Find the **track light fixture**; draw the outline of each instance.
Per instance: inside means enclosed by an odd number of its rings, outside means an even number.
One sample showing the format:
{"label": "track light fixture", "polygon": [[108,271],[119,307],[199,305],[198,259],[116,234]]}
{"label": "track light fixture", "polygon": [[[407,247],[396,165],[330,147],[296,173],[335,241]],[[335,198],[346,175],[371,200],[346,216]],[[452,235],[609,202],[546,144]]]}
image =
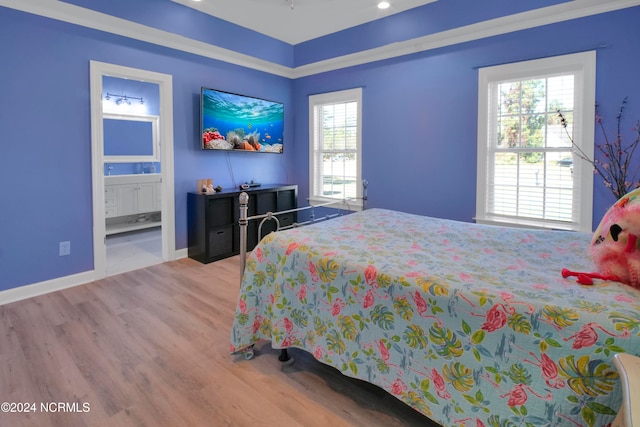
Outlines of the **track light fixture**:
{"label": "track light fixture", "polygon": [[105,100],[111,100],[112,96],[114,98],[114,102],[118,105],[131,105],[131,100],[134,100],[139,101],[139,104],[143,105],[144,101],[142,97],[136,97],[124,95],[116,95],[108,93],[107,93],[105,97]]}

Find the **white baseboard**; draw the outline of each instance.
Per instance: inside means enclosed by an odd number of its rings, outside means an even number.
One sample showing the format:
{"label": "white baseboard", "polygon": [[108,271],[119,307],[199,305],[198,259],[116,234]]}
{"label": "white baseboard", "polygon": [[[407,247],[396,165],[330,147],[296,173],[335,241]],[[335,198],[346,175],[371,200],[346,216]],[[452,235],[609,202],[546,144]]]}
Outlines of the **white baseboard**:
{"label": "white baseboard", "polygon": [[94,280],[95,274],[95,270],[84,272],[28,285],[21,286],[6,290],[0,292],[0,305],[6,304],[29,298],[88,283]]}
{"label": "white baseboard", "polygon": [[178,259],[187,258],[188,256],[188,248],[183,248],[185,249],[179,249],[174,252],[176,261]]}
{"label": "white baseboard", "polygon": [[[37,296],[88,283],[96,280],[95,275],[95,270],[84,272],[32,284],[22,286],[2,291],[0,291],[0,305],[8,304],[14,302]],[[175,260],[188,257],[188,249],[185,248],[174,251]]]}

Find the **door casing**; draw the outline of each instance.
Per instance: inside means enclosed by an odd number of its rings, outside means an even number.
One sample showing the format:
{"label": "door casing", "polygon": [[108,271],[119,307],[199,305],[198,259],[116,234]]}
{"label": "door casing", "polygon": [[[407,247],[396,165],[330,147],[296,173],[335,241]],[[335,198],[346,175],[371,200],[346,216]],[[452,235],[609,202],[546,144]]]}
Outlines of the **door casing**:
{"label": "door casing", "polygon": [[176,260],[177,256],[175,248],[175,231],[174,162],[172,76],[155,72],[95,61],[90,61],[91,124],[92,166],[94,274],[96,280],[106,277],[106,237],[105,214],[103,115],[102,98],[103,90],[102,86],[103,76],[132,79],[159,84],[159,99],[160,121],[159,129],[160,141],[161,176],[161,215],[162,257],[164,261]]}

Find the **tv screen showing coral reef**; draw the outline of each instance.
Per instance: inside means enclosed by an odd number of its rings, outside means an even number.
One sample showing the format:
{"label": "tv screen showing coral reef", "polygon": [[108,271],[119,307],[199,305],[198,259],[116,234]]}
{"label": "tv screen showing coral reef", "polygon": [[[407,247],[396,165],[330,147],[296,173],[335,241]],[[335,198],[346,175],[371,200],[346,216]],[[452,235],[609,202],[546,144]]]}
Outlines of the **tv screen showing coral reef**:
{"label": "tv screen showing coral reef", "polygon": [[215,150],[238,151],[269,153],[283,153],[283,135],[284,105],[280,103],[203,87],[201,91],[201,146],[203,150]]}

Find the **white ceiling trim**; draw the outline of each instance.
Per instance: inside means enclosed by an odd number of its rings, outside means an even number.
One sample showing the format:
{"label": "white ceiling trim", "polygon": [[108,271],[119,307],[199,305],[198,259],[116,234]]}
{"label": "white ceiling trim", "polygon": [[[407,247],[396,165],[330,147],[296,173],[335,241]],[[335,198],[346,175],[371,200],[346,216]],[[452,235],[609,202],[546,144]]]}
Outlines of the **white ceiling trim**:
{"label": "white ceiling trim", "polygon": [[560,22],[640,5],[640,0],[614,0],[604,3],[600,0],[575,0],[569,2],[481,22],[401,42],[393,43],[383,46],[298,67],[294,69],[294,78],[297,78],[334,70],[421,52],[517,31]]}
{"label": "white ceiling trim", "polygon": [[10,8],[77,25],[110,33],[202,56],[269,73],[292,78],[292,68],[284,66],[217,46],[137,23],[56,0],[0,0],[0,6],[5,6]]}
{"label": "white ceiling trim", "polygon": [[601,0],[577,0],[482,22],[413,39],[309,64],[294,68],[285,66],[175,34],[56,0],[0,0],[0,6],[22,11],[162,46],[288,78],[298,78],[349,67],[420,52],[507,33],[640,5],[640,0],[612,0],[605,2]]}
{"label": "white ceiling trim", "polygon": [[390,16],[431,3],[437,0],[392,0],[390,6],[385,10],[377,8],[377,1],[371,0],[286,0],[206,0],[202,1],[184,0],[170,0],[174,2],[208,15],[224,20],[290,44],[294,45]]}

